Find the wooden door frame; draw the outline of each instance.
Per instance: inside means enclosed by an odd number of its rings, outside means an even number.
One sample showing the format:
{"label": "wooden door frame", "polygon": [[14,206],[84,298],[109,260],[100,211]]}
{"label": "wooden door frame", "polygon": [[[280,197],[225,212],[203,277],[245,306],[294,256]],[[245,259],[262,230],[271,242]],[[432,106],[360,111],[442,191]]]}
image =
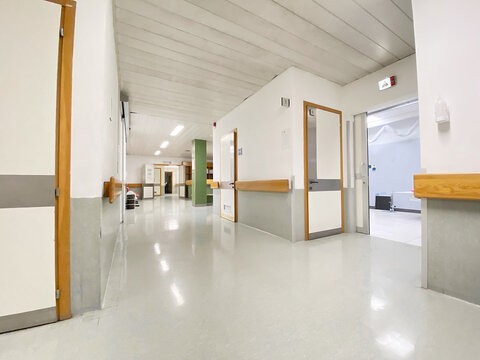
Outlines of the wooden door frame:
{"label": "wooden door frame", "polygon": [[340,123],[340,169],[341,191],[341,210],[342,232],[344,232],[344,202],[343,179],[343,141],[342,118],[342,112],[338,110],[320,105],[305,101],[303,102],[304,114],[304,119],[303,123],[304,131],[304,198],[304,212],[305,234],[305,240],[309,240],[309,212],[308,189],[309,186],[308,181],[308,107],[312,107],[318,109],[329,112],[334,113],[339,115]]}
{"label": "wooden door frame", "polygon": [[63,30],[63,36],[59,36],[59,47],[57,81],[56,143],[56,166],[55,186],[59,192],[55,199],[55,278],[56,288],[59,292],[59,296],[56,300],[57,320],[63,320],[71,318],[70,266],[70,179],[71,157],[71,130],[72,74],[76,1],[70,0],[43,0],[61,5],[61,15],[60,26]]}
{"label": "wooden door frame", "polygon": [[[236,128],[227,133],[220,137],[220,143],[223,136],[233,132],[234,140],[234,189],[233,187],[234,195],[234,215],[233,222],[238,222],[238,191],[236,187],[236,183],[238,180],[238,166],[237,135],[238,129]],[[220,217],[224,218],[231,221],[233,220],[226,218],[222,216],[222,212],[221,205],[222,207],[221,194],[221,187],[220,190]],[[221,150],[220,153],[220,168],[222,163],[221,160]],[[221,168],[220,170],[220,184],[221,182]],[[220,146],[221,148],[221,143]]]}

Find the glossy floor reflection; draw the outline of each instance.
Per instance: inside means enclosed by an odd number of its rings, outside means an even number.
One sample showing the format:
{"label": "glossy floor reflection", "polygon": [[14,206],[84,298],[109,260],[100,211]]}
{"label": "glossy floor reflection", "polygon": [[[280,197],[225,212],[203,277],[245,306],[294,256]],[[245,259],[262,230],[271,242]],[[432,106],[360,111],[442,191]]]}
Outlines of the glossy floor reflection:
{"label": "glossy floor reflection", "polygon": [[420,247],[354,234],[346,234],[320,240],[292,244],[288,241],[248,227],[231,223],[212,214],[212,207],[192,208],[189,201],[170,197],[142,202],[141,208],[129,213],[123,236],[117,244],[105,302],[105,309],[51,325],[0,335],[0,359],[207,359],[259,359],[328,359],[477,359],[480,351],[480,307],[420,288]]}

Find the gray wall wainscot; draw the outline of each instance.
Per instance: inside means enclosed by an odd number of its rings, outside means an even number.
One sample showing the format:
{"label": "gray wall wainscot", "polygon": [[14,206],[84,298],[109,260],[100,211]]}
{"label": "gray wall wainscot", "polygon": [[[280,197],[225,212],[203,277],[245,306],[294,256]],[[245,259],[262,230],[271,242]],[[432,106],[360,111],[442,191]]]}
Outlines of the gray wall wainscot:
{"label": "gray wall wainscot", "polygon": [[480,288],[479,284],[480,274],[480,201],[445,200],[435,199],[427,199],[427,220],[427,285],[430,289],[456,297],[473,303],[480,304]]}
{"label": "gray wall wainscot", "polygon": [[102,210],[101,233],[100,245],[101,287],[101,299],[103,300],[111,267],[114,249],[120,227],[120,222],[121,202],[119,197],[113,204],[109,204],[109,199],[104,197],[102,200]]}
{"label": "gray wall wainscot", "polygon": [[71,296],[72,314],[77,315],[89,311],[101,308],[113,254],[114,245],[120,225],[120,202],[118,198],[114,204],[109,204],[108,199],[98,198],[71,198],[71,238],[70,242],[71,274]]}
{"label": "gray wall wainscot", "polygon": [[238,191],[238,221],[242,223],[270,233],[286,239],[292,239],[292,234],[291,193],[278,193],[260,192]]}

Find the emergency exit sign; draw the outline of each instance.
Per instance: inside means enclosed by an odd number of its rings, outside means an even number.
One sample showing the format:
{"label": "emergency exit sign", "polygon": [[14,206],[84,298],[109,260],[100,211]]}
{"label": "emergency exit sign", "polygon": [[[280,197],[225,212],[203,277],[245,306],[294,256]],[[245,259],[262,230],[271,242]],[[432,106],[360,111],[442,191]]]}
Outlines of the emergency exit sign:
{"label": "emergency exit sign", "polygon": [[378,84],[380,92],[382,90],[383,90],[387,89],[395,85],[396,85],[396,78],[395,76],[392,76],[388,77],[379,81]]}

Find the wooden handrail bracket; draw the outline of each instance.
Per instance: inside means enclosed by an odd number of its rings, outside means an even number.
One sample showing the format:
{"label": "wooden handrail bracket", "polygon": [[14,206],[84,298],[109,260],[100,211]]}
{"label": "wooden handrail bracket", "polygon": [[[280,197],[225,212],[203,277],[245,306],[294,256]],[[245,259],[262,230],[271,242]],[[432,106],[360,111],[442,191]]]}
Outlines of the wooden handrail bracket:
{"label": "wooden handrail bracket", "polygon": [[480,173],[472,173],[468,174],[418,174],[414,175],[414,193],[415,197],[420,198],[454,199],[465,200],[480,200]]}
{"label": "wooden handrail bracket", "polygon": [[122,182],[118,182],[114,177],[111,177],[109,182],[104,182],[104,189],[103,193],[104,197],[108,197],[109,198],[109,202],[112,203],[120,196],[122,189]]}

